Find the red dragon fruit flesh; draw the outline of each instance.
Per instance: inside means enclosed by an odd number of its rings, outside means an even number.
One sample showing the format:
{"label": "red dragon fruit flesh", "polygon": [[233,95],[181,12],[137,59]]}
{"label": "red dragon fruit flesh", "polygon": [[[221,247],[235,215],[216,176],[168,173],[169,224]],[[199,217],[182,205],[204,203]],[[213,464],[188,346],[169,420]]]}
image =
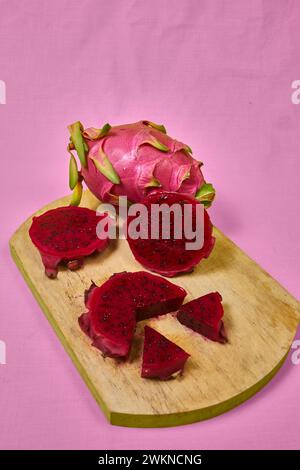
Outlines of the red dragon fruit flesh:
{"label": "red dragon fruit flesh", "polygon": [[137,321],[178,310],[186,295],[186,290],[158,276],[145,272],[139,272],[124,272],[115,274],[99,287],[94,284],[86,291],[85,300],[86,307],[88,311],[79,317],[79,324],[81,328],[92,340],[92,345],[101,350],[106,356],[113,357],[126,358],[129,354]]}
{"label": "red dragon fruit flesh", "polygon": [[162,380],[166,380],[178,374],[182,374],[184,369],[185,364],[189,356],[184,350],[174,343],[149,326],[145,326],[145,332],[144,345],[141,376],[144,378],[157,378]]}
{"label": "red dragon fruit flesh", "polygon": [[[157,190],[150,193],[142,202],[148,210],[148,227],[147,238],[132,238],[128,230],[127,238],[130,248],[136,260],[143,266],[149,270],[168,277],[172,277],[181,273],[190,272],[203,258],[207,258],[210,254],[214,245],[215,239],[212,235],[212,225],[207,211],[204,208],[204,242],[202,248],[195,250],[187,249],[187,243],[191,241],[184,236],[176,239],[174,235],[174,214],[170,212],[170,238],[167,239],[162,236],[162,219],[160,219],[159,238],[151,238],[151,208],[152,204],[165,205],[171,206],[174,204],[180,204],[181,208],[183,209],[185,204],[190,204],[192,208],[191,224],[194,228],[195,220],[196,206],[200,204],[195,198],[188,195],[160,190]],[[135,220],[136,216],[129,216],[127,220],[127,225],[130,229],[130,224]],[[185,212],[182,210],[182,220],[181,227],[185,225],[184,216]]]}
{"label": "red dragon fruit flesh", "polygon": [[183,305],[179,310],[177,316],[179,322],[213,341],[214,341],[226,344],[227,340],[222,319],[224,313],[222,303],[222,296],[217,292],[212,292],[189,302]]}
{"label": "red dragon fruit flesh", "polygon": [[[69,126],[70,138],[68,149],[70,156],[70,174],[69,179],[70,187],[74,192],[74,204],[79,203],[82,190],[82,178],[90,190],[98,199],[118,205],[119,196],[127,196],[128,200],[133,203],[142,201],[149,192],[159,187],[165,190],[189,194],[195,197],[207,207],[212,203],[215,194],[213,186],[205,181],[200,168],[202,163],[193,158],[191,147],[168,136],[165,127],[149,121],[144,120],[134,123],[111,127],[108,123],[99,129],[93,128],[84,129],[82,124],[78,121]],[[77,151],[81,168],[79,172],[73,150]]]}
{"label": "red dragon fruit flesh", "polygon": [[88,256],[97,251],[100,252],[105,249],[109,241],[107,237],[103,239],[98,238],[96,231],[97,224],[104,217],[108,217],[106,214],[102,215],[97,215],[95,211],[85,208],[73,206],[65,206],[50,210],[39,216],[33,218],[32,224],[29,230],[29,234],[32,241],[39,251],[45,268],[45,272],[48,277],[53,278],[57,277],[58,267],[59,264],[64,264],[71,270],[75,270],[82,266],[84,257]]}

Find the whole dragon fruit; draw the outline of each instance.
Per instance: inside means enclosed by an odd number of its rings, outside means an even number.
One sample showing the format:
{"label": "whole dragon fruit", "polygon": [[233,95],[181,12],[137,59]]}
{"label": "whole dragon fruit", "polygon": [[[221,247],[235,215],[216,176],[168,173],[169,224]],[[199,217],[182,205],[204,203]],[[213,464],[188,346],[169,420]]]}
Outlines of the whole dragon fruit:
{"label": "whole dragon fruit", "polygon": [[[144,120],[131,124],[121,125],[112,127],[107,123],[100,129],[92,128],[84,129],[81,123],[77,121],[68,127],[71,135],[68,150],[71,155],[69,169],[69,180],[70,188],[74,191],[72,205],[78,205],[81,198],[83,180],[94,195],[102,201],[118,204],[119,196],[126,196],[131,203],[139,202],[152,190],[159,187],[168,191],[173,191],[193,195],[208,208],[215,196],[213,185],[205,182],[200,168],[202,164],[191,156],[192,151],[189,146],[168,136],[165,127],[149,121]],[[76,160],[72,152],[75,148],[81,164],[81,169],[79,172]]]}
{"label": "whole dragon fruit", "polygon": [[65,206],[50,210],[37,217],[34,217],[29,231],[30,238],[39,251],[45,268],[46,275],[50,278],[56,278],[59,264],[64,264],[71,270],[75,270],[82,266],[84,257],[88,256],[97,251],[101,252],[105,249],[109,241],[108,237],[104,234],[104,238],[98,238],[96,229],[99,222],[104,218],[109,217],[105,214],[99,215],[94,211],[87,208],[69,206]]}
{"label": "whole dragon fruit", "polygon": [[140,272],[124,272],[115,274],[99,287],[94,284],[86,291],[85,302],[88,312],[83,314],[79,318],[79,324],[81,328],[93,341],[92,345],[101,350],[106,356],[113,357],[126,358],[130,350],[137,321],[144,320],[159,315],[178,310],[186,295],[186,290],[158,276],[142,271]]}
{"label": "whole dragon fruit", "polygon": [[177,318],[179,322],[213,341],[224,343],[228,341],[225,333],[224,326],[222,319],[224,313],[222,303],[222,297],[220,293],[216,292],[212,292],[203,296],[193,300],[181,306],[177,314]]}
{"label": "whole dragon fruit", "polygon": [[145,334],[141,376],[144,378],[158,378],[162,380],[166,380],[178,374],[182,374],[186,362],[190,355],[181,348],[158,332],[149,326],[145,326]]}

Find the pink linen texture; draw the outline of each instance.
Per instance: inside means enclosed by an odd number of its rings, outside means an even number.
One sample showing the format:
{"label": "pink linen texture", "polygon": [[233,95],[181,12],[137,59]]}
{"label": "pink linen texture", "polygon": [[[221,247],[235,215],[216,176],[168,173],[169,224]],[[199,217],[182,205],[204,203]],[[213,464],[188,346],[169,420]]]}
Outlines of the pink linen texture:
{"label": "pink linen texture", "polygon": [[214,419],[181,427],[160,429],[130,429],[110,426],[63,349],[9,255],[8,240],[16,228],[37,209],[68,192],[67,124],[79,119],[87,126],[125,123],[145,119],[165,124],[170,134],[191,146],[196,157],[204,162],[203,173],[216,186],[217,198],[210,212],[213,222],[295,296],[299,296],[299,246],[300,106],[292,102],[292,83],[300,78],[300,2],[291,0],[251,0],[247,1],[197,0],[69,0],[0,0],[0,78],[6,99],[0,99],[1,190],[0,340],[5,341],[7,349],[7,365],[0,365],[0,448],[5,449],[254,449],[297,449],[300,444],[300,366],[293,365],[289,357],[280,372],[268,386],[242,406]]}

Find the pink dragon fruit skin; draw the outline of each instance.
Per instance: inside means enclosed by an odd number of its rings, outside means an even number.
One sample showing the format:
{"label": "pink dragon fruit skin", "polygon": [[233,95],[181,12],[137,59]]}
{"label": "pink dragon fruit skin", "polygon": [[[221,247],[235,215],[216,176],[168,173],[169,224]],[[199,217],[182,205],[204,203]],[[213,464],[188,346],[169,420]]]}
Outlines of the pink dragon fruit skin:
{"label": "pink dragon fruit skin", "polygon": [[[211,185],[206,184],[200,168],[202,164],[191,156],[191,150],[187,145],[172,138],[167,135],[163,126],[157,125],[148,121],[139,121],[139,122],[111,127],[107,125],[105,133],[101,129],[89,128],[84,131],[82,125],[78,122],[81,134],[86,150],[84,158],[84,165],[81,165],[80,176],[94,195],[99,199],[105,202],[118,203],[118,196],[126,196],[130,202],[140,202],[153,189],[159,187],[168,191],[180,192],[196,196],[207,205],[213,200],[214,191]],[[112,177],[99,171],[99,165],[103,167],[103,163],[108,163]],[[73,149],[75,140],[71,134],[71,147],[69,151]],[[209,195],[207,197],[207,186],[209,186]],[[203,197],[203,189],[205,189],[206,196]],[[102,162],[104,157],[107,162]]]}

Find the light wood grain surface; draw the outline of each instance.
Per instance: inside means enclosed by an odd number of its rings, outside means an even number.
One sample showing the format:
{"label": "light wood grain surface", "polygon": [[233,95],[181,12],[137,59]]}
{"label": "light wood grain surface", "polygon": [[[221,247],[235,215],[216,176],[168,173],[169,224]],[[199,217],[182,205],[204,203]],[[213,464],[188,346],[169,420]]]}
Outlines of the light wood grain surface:
{"label": "light wood grain surface", "polygon": [[[172,314],[149,320],[149,324],[191,354],[182,377],[164,382],[142,379],[140,373],[143,323],[139,324],[133,349],[129,361],[121,364],[110,358],[103,358],[100,351],[90,346],[90,341],[78,327],[77,318],[85,310],[83,293],[92,280],[99,285],[109,278],[113,272],[142,270],[141,266],[134,260],[125,240],[114,241],[104,253],[95,255],[85,261],[84,268],[74,272],[61,269],[56,280],[50,280],[45,276],[39,254],[29,239],[28,232],[31,221],[31,216],[17,231],[10,241],[11,253],[25,279],[80,373],[111,423],[125,426],[154,427],[178,425],[212,417],[240,404],[255,393],[272,378],[285,359],[294,337],[299,319],[299,303],[282,287],[215,227],[216,246],[208,260],[204,260],[193,273],[177,277],[172,280],[188,291],[187,301],[211,291],[218,291],[222,294],[225,314],[224,321],[230,342],[224,345],[207,340],[180,324]],[[99,202],[86,191],[81,205],[95,209]],[[38,214],[55,207],[68,204],[70,197],[65,197],[46,206]]]}

